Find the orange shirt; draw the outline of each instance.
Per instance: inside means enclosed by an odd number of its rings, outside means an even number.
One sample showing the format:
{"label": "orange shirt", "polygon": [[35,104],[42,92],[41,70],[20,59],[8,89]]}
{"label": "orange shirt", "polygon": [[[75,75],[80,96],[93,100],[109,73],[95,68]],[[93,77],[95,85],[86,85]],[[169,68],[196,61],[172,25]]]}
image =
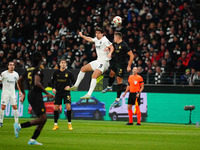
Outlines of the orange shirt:
{"label": "orange shirt", "polygon": [[140,75],[130,75],[128,79],[128,80],[130,87],[130,92],[132,93],[139,92],[142,84],[144,84],[143,79]]}

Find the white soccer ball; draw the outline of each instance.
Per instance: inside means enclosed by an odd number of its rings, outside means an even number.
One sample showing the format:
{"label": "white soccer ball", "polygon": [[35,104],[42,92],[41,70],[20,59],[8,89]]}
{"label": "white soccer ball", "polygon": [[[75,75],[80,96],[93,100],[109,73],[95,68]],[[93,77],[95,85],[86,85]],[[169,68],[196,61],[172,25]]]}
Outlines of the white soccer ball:
{"label": "white soccer ball", "polygon": [[117,26],[122,24],[122,18],[119,16],[115,16],[113,19],[113,23]]}

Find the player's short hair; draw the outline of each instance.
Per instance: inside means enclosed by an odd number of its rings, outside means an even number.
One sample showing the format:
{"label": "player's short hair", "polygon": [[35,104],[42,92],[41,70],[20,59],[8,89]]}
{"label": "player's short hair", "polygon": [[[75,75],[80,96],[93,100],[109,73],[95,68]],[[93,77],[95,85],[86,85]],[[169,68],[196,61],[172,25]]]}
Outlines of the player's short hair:
{"label": "player's short hair", "polygon": [[41,63],[42,59],[42,57],[41,53],[37,52],[34,52],[32,56],[32,64],[33,66],[37,66]]}
{"label": "player's short hair", "polygon": [[96,27],[95,30],[95,32],[98,31],[102,33],[104,33],[104,30],[102,28],[98,27]]}
{"label": "player's short hair", "polygon": [[15,63],[13,61],[9,61],[6,66],[8,67],[10,63]]}
{"label": "player's short hair", "polygon": [[116,35],[120,37],[121,39],[122,37],[122,33],[120,32],[115,32],[114,35]]}
{"label": "player's short hair", "polygon": [[61,59],[59,62],[60,65],[60,62],[65,61],[67,63],[66,59]]}

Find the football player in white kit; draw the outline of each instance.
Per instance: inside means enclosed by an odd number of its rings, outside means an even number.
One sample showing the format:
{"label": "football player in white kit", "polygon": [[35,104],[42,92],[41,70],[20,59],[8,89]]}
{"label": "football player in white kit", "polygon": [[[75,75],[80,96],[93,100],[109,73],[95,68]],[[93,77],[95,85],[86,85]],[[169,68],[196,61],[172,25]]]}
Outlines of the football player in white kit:
{"label": "football player in white kit", "polygon": [[[19,113],[17,109],[17,101],[15,93],[15,82],[16,84],[19,78],[19,77],[18,73],[14,71],[15,66],[14,63],[15,62],[9,62],[8,65],[8,70],[5,71],[1,73],[0,78],[1,83],[2,81],[3,88],[2,86],[1,101],[0,118],[0,127],[4,126],[3,125],[4,111],[6,107],[6,106],[10,101],[10,105],[12,105],[15,121],[15,123],[18,123]],[[21,93],[19,88],[17,84],[18,89],[19,89],[19,93]]]}
{"label": "football player in white kit", "polygon": [[[82,97],[80,98],[84,99],[91,98],[91,95],[96,86],[97,79],[104,71],[108,69],[109,65],[109,61],[111,58],[112,53],[114,50],[113,46],[111,45],[112,43],[103,35],[103,31],[101,28],[97,27],[95,30],[95,33],[96,37],[94,38],[83,35],[82,32],[79,32],[80,37],[81,37],[87,41],[90,42],[94,42],[95,44],[97,55],[97,60],[93,61],[86,65],[82,67],[79,73],[75,85],[68,89],[69,90],[76,90],[84,77],[86,72],[93,71],[92,78],[90,85],[90,87],[88,93]],[[108,51],[104,50],[109,46],[110,46],[110,50]]]}

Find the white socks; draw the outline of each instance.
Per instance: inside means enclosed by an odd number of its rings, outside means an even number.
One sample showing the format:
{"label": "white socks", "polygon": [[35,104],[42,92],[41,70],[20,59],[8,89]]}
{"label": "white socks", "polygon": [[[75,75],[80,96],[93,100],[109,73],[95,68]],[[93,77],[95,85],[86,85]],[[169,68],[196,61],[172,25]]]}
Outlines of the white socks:
{"label": "white socks", "polygon": [[85,72],[80,71],[77,78],[76,83],[75,82],[74,87],[78,87],[80,83],[84,77],[85,76]]}
{"label": "white socks", "polygon": [[18,110],[13,110],[14,117],[15,121],[15,123],[18,123],[19,118],[19,114]]}
{"label": "white socks", "polygon": [[3,123],[4,114],[4,110],[0,109],[0,123]]}
{"label": "white socks", "polygon": [[[14,117],[15,121],[15,123],[18,123],[19,118],[19,114],[18,110],[13,110]],[[4,110],[0,109],[0,123],[3,123],[4,115]]]}
{"label": "white socks", "polygon": [[54,123],[54,125],[57,125],[57,123]]}
{"label": "white socks", "polygon": [[97,79],[92,78],[90,85],[90,88],[87,94],[90,95],[92,95],[92,93],[94,90],[96,86]]}

